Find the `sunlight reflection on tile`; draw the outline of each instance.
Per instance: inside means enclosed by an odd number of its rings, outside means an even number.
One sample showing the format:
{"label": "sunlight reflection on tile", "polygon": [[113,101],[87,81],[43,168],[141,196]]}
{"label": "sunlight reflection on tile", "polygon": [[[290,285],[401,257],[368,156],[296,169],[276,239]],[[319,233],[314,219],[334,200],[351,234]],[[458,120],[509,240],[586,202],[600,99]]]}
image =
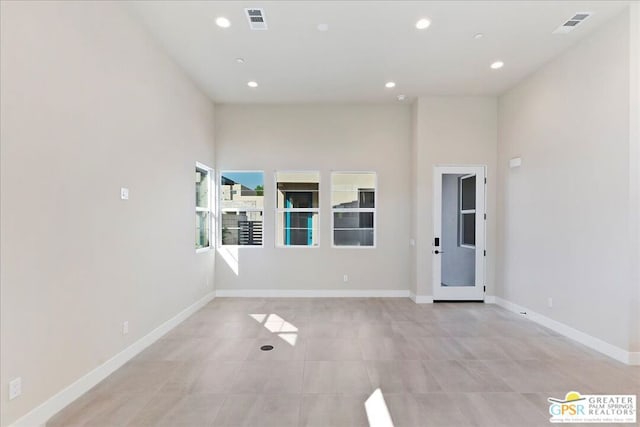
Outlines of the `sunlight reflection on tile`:
{"label": "sunlight reflection on tile", "polygon": [[297,339],[297,334],[295,333],[279,333],[278,336],[282,339],[288,343],[293,346],[295,346]]}
{"label": "sunlight reflection on tile", "polygon": [[370,427],[394,427],[390,414],[382,393],[378,387],[364,403]]}
{"label": "sunlight reflection on tile", "polygon": [[293,346],[296,345],[298,328],[292,324],[286,321],[278,315],[273,313],[271,314],[249,314],[249,316],[264,326],[268,330],[273,333],[278,335],[283,340]]}
{"label": "sunlight reflection on tile", "polygon": [[258,322],[261,323],[264,321],[267,316],[266,314],[250,314],[250,318],[251,317]]}

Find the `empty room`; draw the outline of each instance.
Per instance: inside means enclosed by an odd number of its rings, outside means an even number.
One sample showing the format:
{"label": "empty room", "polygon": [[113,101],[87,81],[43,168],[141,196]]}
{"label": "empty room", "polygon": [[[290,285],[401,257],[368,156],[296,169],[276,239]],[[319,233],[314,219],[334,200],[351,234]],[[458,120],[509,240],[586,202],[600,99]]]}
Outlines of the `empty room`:
{"label": "empty room", "polygon": [[0,427],[287,426],[346,427],[544,426],[558,423],[636,425],[640,382],[640,1],[390,1],[0,0]]}

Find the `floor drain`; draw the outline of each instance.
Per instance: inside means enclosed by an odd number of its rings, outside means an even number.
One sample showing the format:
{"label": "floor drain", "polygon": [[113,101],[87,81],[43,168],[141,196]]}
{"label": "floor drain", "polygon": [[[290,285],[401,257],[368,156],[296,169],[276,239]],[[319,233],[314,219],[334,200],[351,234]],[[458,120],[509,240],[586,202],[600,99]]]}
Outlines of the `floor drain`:
{"label": "floor drain", "polygon": [[274,347],[271,345],[265,345],[260,347],[260,349],[263,351],[269,351],[273,350]]}

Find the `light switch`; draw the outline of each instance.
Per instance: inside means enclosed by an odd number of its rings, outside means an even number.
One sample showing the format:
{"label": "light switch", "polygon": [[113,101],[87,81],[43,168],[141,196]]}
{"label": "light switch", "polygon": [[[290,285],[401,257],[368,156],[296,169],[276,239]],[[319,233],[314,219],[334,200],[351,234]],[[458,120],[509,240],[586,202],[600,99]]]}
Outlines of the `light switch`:
{"label": "light switch", "polygon": [[128,200],[129,198],[129,189],[127,188],[122,187],[120,193],[122,201],[123,200]]}

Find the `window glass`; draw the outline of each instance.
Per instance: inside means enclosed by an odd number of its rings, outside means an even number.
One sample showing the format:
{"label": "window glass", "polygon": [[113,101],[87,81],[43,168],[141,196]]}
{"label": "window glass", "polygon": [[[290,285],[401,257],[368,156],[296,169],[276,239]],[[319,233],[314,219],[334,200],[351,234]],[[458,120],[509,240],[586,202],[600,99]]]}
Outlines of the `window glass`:
{"label": "window glass", "polygon": [[332,208],[375,208],[375,197],[376,173],[334,173],[332,176]]}
{"label": "window glass", "polygon": [[195,245],[196,251],[208,248],[210,247],[211,233],[211,196],[210,192],[211,184],[211,169],[204,165],[197,163],[195,169],[195,201],[196,206],[195,219],[196,223],[195,236]]}
{"label": "window glass", "polygon": [[276,245],[280,247],[297,246],[314,247],[319,245],[319,192],[320,176],[319,172],[276,172]]}
{"label": "window glass", "polygon": [[220,181],[221,245],[258,246],[263,246],[264,179],[263,172],[226,171],[221,173]]}
{"label": "window glass", "polygon": [[475,175],[470,177],[461,179],[461,204],[462,210],[472,210],[476,208],[476,179]]}
{"label": "window glass", "polygon": [[475,220],[476,216],[475,212],[476,204],[476,175],[470,175],[468,176],[463,176],[459,178],[458,192],[459,196],[459,213],[458,217],[459,227],[459,245],[475,247]]}
{"label": "window glass", "polygon": [[334,172],[332,176],[332,189],[331,198],[332,206],[333,242],[334,246],[358,247],[365,246],[375,246],[375,234],[376,192],[377,178],[375,173],[364,172],[360,173]]}

